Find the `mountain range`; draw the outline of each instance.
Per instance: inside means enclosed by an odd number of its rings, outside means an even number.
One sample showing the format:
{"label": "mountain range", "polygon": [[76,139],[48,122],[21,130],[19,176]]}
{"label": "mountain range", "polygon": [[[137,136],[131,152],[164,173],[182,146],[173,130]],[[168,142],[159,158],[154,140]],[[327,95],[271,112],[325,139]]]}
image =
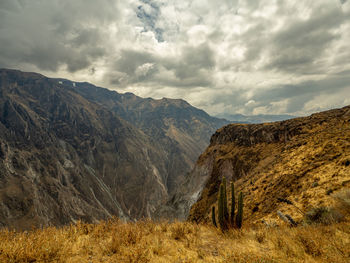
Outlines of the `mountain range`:
{"label": "mountain range", "polygon": [[[51,78],[38,74],[0,68],[0,226],[21,229],[51,225],[59,226],[78,221],[95,222],[116,216],[126,221],[132,221],[144,218],[159,219],[163,218],[209,222],[211,208],[216,205],[219,186],[223,178],[235,183],[237,192],[243,192],[245,209],[244,218],[248,223],[277,222],[277,210],[289,215],[297,220],[312,208],[332,205],[335,195],[350,187],[350,106],[318,113],[309,116],[268,123],[253,124],[231,123],[224,119],[215,118],[179,99],[160,99],[142,98],[130,93],[122,94],[87,83]],[[287,205],[279,200],[288,200],[294,205]]]}
{"label": "mountain range", "polygon": [[29,73],[1,68],[0,73],[0,225],[22,229],[50,225],[63,225],[79,220],[93,222],[115,216],[128,220],[134,220],[146,217],[153,218],[161,214],[157,212],[164,205],[183,181],[198,157],[208,144],[211,134],[228,121],[212,117],[182,100],[164,98],[159,100],[148,98],[144,99],[129,93],[122,94],[87,83],[82,83],[61,79],[48,78],[36,73]]}

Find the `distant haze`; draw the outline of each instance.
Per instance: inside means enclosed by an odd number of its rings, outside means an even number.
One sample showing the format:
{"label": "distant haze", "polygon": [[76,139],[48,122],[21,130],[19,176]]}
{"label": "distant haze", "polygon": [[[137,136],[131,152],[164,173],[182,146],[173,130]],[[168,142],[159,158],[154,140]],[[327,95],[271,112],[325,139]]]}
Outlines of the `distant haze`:
{"label": "distant haze", "polygon": [[121,92],[132,92],[139,96],[159,98],[165,97],[182,98],[213,115],[230,115],[285,114],[298,116],[350,104],[350,1],[344,0],[292,1],[266,0],[226,0],[221,1],[199,0],[153,0],[130,0],[126,1],[100,0],[49,0],[0,0],[0,68],[10,68],[38,72],[53,77],[63,77],[78,81],[86,81]]}
{"label": "distant haze", "polygon": [[262,123],[280,121],[296,118],[298,116],[286,115],[266,115],[262,114],[254,115],[231,114],[220,114],[215,117],[223,118],[233,122],[240,123]]}

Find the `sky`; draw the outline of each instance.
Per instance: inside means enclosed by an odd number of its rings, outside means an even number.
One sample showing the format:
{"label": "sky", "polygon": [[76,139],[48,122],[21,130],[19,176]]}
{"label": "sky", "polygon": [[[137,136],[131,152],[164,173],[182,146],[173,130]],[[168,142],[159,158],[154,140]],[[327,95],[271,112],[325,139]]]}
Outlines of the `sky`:
{"label": "sky", "polygon": [[38,72],[50,77],[62,77],[77,81],[85,81],[123,93],[131,92],[142,97],[163,98],[181,98],[213,115],[230,114],[288,114],[300,116],[323,110],[350,105],[350,0],[307,0],[301,1],[287,0],[190,0],[121,0],[0,0],[0,68],[10,68]]}

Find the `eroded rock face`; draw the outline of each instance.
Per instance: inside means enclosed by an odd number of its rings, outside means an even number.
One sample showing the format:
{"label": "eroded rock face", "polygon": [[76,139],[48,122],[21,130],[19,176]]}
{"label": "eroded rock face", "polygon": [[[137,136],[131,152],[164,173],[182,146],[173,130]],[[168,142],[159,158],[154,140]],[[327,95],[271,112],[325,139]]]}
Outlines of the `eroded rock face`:
{"label": "eroded rock face", "polygon": [[250,222],[259,222],[263,220],[277,220],[276,210],[281,210],[297,219],[302,217],[295,208],[278,202],[278,198],[287,198],[304,211],[316,206],[329,205],[334,201],[328,192],[337,192],[350,186],[350,166],[346,165],[350,155],[350,106],[342,108],[314,114],[308,117],[298,118],[280,122],[260,124],[230,124],[218,130],[212,137],[209,146],[199,158],[193,172],[189,176],[189,181],[196,181],[196,178],[206,178],[205,185],[196,202],[191,208],[188,219],[199,222],[210,220],[211,207],[216,205],[219,186],[223,176],[235,182],[237,191],[243,191],[245,198],[245,219]]}
{"label": "eroded rock face", "polygon": [[198,199],[201,195],[204,188],[207,182],[211,175],[213,168],[210,159],[208,159],[199,166],[197,164],[195,167],[178,188],[174,192],[171,197],[165,205],[163,205],[156,210],[158,217],[165,218],[175,219],[180,220],[186,220],[189,214],[192,205],[196,203]]}
{"label": "eroded rock face", "polygon": [[293,137],[301,133],[303,124],[302,122],[298,123],[289,121],[282,122],[271,123],[261,124],[239,124],[229,125],[224,127],[220,129],[211,137],[210,144],[213,145],[234,143],[240,146],[253,146],[260,143],[271,143],[287,141]]}
{"label": "eroded rock face", "polygon": [[143,99],[131,94],[120,94],[85,83],[76,83],[61,79],[50,79],[38,74],[9,70],[0,70],[0,225],[24,229],[52,224],[61,225],[80,220],[92,222],[114,216],[129,220],[155,216],[155,210],[163,205],[191,167],[209,139],[209,134],[226,122],[213,118],[183,101],[165,99],[161,100]]}

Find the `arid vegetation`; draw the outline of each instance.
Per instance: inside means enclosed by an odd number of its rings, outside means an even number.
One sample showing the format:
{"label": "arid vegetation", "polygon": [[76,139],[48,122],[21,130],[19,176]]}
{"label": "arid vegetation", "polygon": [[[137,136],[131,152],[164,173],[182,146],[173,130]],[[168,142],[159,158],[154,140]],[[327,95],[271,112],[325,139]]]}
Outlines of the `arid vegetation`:
{"label": "arid vegetation", "polygon": [[[209,179],[198,200],[192,207],[190,213],[190,219],[200,222],[211,222],[212,205],[216,205],[220,184],[223,177],[235,182],[236,193],[243,192],[244,200],[244,220],[252,224],[264,221],[272,223],[281,223],[276,211],[287,214],[297,221],[302,219],[304,213],[319,207],[331,208],[337,201],[335,197],[350,187],[350,106],[344,108],[318,113],[311,116],[273,123],[249,125],[231,124],[220,129],[212,136],[211,144],[199,159],[196,165],[196,169],[210,171]],[[290,200],[294,205],[289,205],[278,200],[281,198]]]}
{"label": "arid vegetation", "polygon": [[156,223],[149,221],[143,221],[135,223],[123,223],[118,220],[112,220],[96,224],[87,224],[79,222],[77,224],[59,228],[52,227],[21,232],[10,231],[4,229],[0,231],[0,262],[92,262],[174,262],[178,263],[201,262],[350,262],[350,225],[346,223],[327,225],[300,226],[295,228],[289,228],[284,226],[276,227],[265,227],[244,226],[242,230],[231,229],[223,233],[213,226],[179,222],[169,223]]}

